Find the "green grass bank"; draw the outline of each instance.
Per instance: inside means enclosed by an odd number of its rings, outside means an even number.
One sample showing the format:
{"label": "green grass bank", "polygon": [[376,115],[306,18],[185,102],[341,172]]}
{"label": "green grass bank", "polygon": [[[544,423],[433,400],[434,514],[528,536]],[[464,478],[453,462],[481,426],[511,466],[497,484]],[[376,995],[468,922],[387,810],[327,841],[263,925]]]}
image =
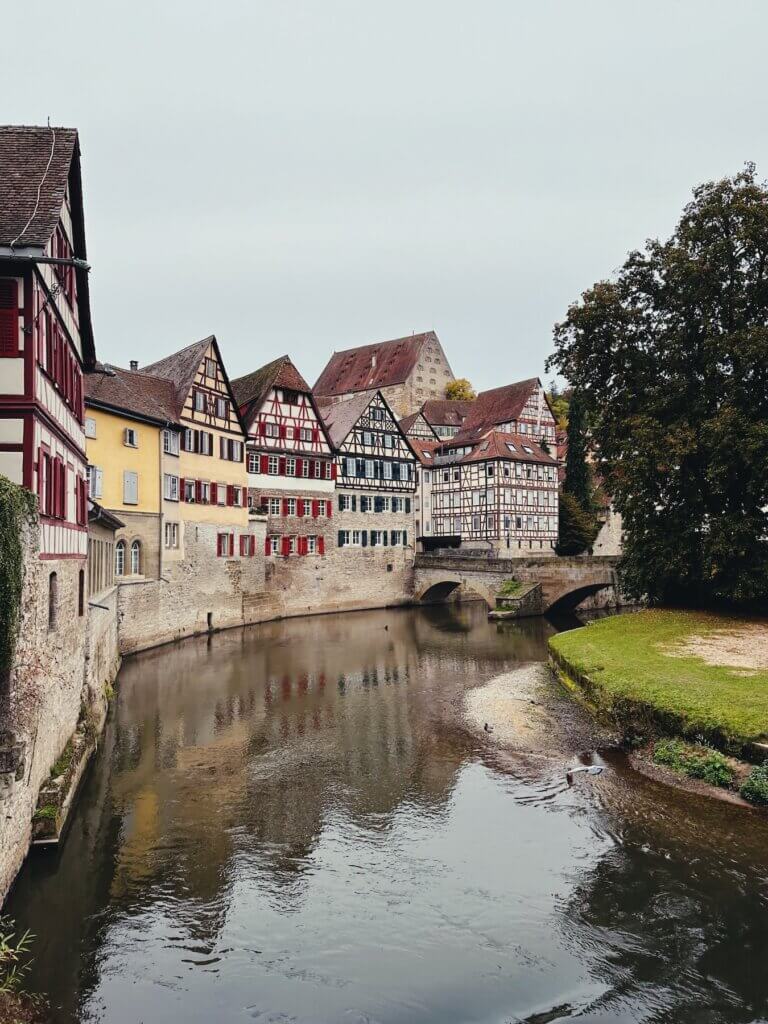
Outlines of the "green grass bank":
{"label": "green grass bank", "polygon": [[565,683],[580,686],[590,704],[613,720],[628,738],[642,740],[661,734],[702,740],[748,760],[761,760],[764,752],[753,744],[768,743],[768,621],[677,610],[649,610],[602,619],[582,628],[553,636],[549,642],[553,665]]}

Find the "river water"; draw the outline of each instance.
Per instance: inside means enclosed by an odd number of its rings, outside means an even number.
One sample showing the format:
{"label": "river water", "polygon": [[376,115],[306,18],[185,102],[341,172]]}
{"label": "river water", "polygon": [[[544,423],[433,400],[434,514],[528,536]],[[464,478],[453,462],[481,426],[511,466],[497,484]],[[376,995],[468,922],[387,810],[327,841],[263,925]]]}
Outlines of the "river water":
{"label": "river water", "polygon": [[[490,1024],[561,1021],[745,1022],[768,1019],[768,821],[756,813],[668,789],[631,772],[618,754],[592,752],[601,743],[583,712],[550,678],[542,663],[552,626],[543,619],[517,624],[490,624],[480,603],[297,619],[192,640],[129,659],[120,673],[116,705],[60,852],[30,856],[6,909],[35,933],[32,985],[51,997],[55,1022],[100,1021],[116,1024],[179,1022]],[[509,673],[521,688],[512,749],[461,723],[462,692]],[[563,771],[580,758],[604,760],[607,770],[567,788]]]}

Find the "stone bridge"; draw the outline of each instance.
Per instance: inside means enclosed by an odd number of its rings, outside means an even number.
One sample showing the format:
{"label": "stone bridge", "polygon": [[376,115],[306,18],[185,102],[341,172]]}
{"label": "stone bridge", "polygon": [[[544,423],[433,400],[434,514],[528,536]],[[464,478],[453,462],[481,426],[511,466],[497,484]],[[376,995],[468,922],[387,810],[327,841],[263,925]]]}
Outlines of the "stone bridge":
{"label": "stone bridge", "polygon": [[489,557],[483,553],[437,551],[416,554],[414,596],[418,602],[431,603],[445,600],[458,586],[463,585],[483,598],[491,609],[496,608],[496,597],[502,582],[512,579],[525,583],[538,583],[541,589],[540,611],[545,612],[558,608],[573,608],[592,595],[606,590],[606,604],[621,603],[615,571],[618,559],[612,556],[540,557],[505,559]]}

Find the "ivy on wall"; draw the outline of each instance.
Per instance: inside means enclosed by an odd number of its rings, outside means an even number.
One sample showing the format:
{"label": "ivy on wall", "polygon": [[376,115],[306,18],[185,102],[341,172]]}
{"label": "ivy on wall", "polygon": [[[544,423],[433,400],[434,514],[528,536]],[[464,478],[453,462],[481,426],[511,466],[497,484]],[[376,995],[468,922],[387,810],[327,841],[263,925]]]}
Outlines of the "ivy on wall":
{"label": "ivy on wall", "polygon": [[0,474],[0,678],[12,668],[18,629],[22,594],[24,553],[22,539],[24,526],[36,509],[37,499],[32,493]]}

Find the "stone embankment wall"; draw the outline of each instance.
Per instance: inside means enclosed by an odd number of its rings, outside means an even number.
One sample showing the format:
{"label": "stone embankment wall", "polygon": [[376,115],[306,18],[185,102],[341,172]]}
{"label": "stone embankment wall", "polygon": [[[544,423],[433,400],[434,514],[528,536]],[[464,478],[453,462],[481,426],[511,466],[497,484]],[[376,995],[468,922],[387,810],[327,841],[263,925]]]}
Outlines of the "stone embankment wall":
{"label": "stone embankment wall", "polygon": [[[23,529],[24,573],[19,635],[13,667],[0,695],[0,884],[0,904],[27,853],[39,790],[75,729],[80,715],[83,692],[87,617],[78,613],[79,572],[86,565],[82,559],[40,560],[39,555],[39,524],[35,514]],[[56,572],[56,615],[49,628],[49,577]]]}
{"label": "stone embankment wall", "polygon": [[184,542],[184,561],[165,564],[162,578],[121,582],[118,591],[118,624],[121,654],[132,653],[195,634],[257,622],[268,616],[265,595],[265,567],[264,544],[266,533],[266,517],[252,517],[248,532],[255,535],[256,550],[254,556],[240,556],[239,548],[240,531],[235,531],[235,557],[217,557],[217,534],[221,528],[214,524],[187,524]]}
{"label": "stone embankment wall", "polygon": [[114,586],[89,600],[85,656],[85,694],[87,702],[93,709],[100,725],[106,713],[109,693],[119,670],[121,659],[119,647],[118,622],[118,587]]}

